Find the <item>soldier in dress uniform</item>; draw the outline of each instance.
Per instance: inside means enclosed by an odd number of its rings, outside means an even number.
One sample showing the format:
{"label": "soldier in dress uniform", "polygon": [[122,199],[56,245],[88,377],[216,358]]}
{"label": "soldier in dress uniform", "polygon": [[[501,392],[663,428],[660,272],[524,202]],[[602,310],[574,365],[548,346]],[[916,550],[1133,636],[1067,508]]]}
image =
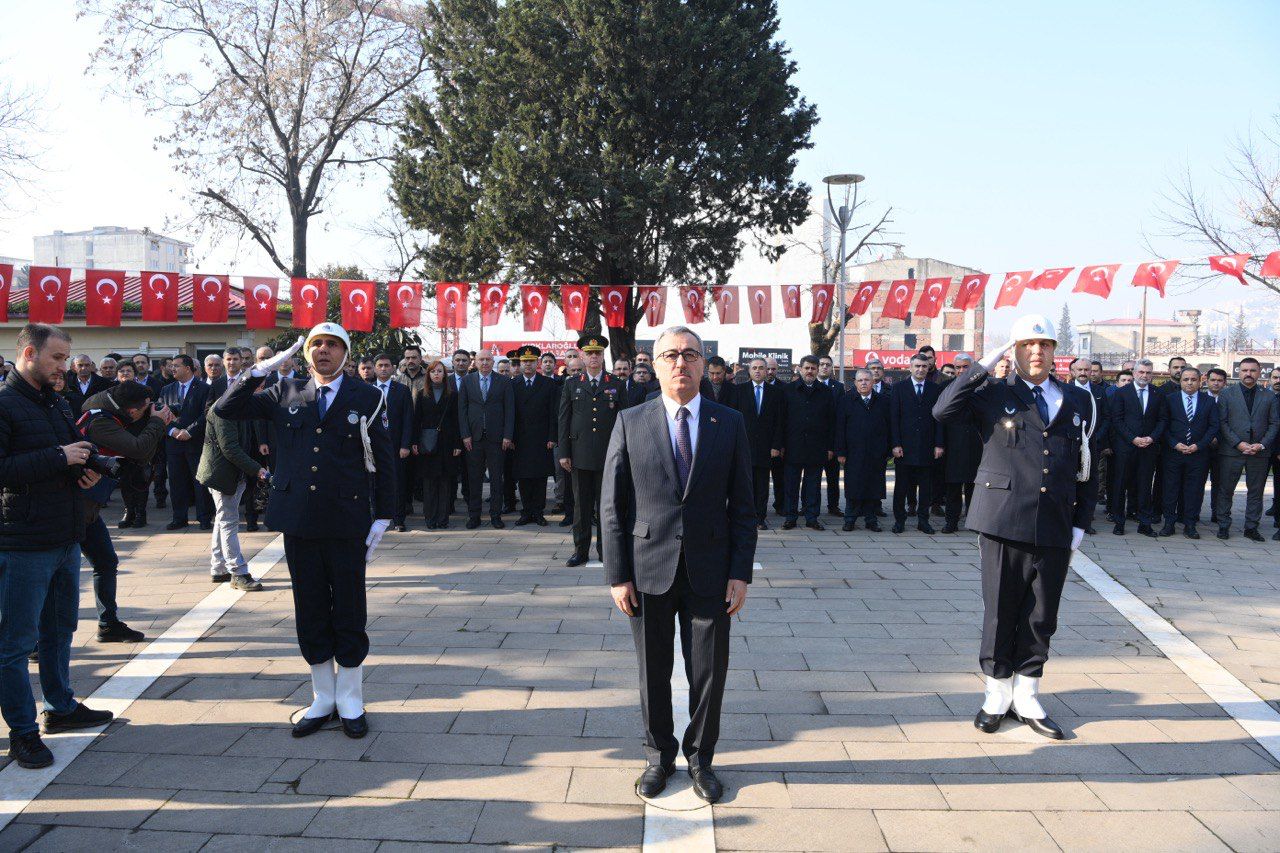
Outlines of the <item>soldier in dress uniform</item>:
{"label": "soldier in dress uniform", "polygon": [[[1072,553],[1079,545],[1096,503],[1096,482],[1087,450],[1093,428],[1090,392],[1058,380],[1052,376],[1056,334],[1048,318],[1029,314],[1014,322],[1010,341],[946,386],[934,407],[933,414],[943,425],[969,416],[976,420],[984,446],[967,527],[979,533],[984,611],[980,659],[988,688],[974,725],[985,733],[995,732],[1007,714],[1041,735],[1061,740],[1063,731],[1049,718],[1036,698]],[[989,381],[988,371],[1011,349],[1016,369],[1003,381]]]}
{"label": "soldier in dress uniform", "polygon": [[621,384],[603,370],[603,353],[609,342],[604,336],[585,335],[578,340],[578,348],[582,351],[585,369],[578,377],[565,383],[561,391],[559,406],[557,451],[560,465],[571,474],[575,505],[573,531],[574,553],[565,564],[570,567],[581,565],[588,561],[593,523],[596,527],[597,553],[601,544],[598,515],[601,483],[609,440],[618,413],[625,404],[621,392]]}
{"label": "soldier in dress uniform", "polygon": [[[396,511],[395,453],[390,434],[382,419],[383,396],[376,387],[344,375],[343,365],[350,353],[349,336],[339,324],[325,322],[317,326],[287,350],[256,365],[245,380],[237,383],[214,407],[219,416],[236,420],[267,419],[273,424],[275,465],[267,514],[267,526],[284,534],[285,555],[291,579],[298,639],[303,656],[311,668],[314,701],[292,729],[295,737],[311,735],[337,714],[346,735],[357,739],[369,732],[362,699],[362,663],[367,654],[365,569]],[[281,378],[263,393],[256,393],[269,373],[301,349],[313,370],[310,380]]]}
{"label": "soldier in dress uniform", "polygon": [[514,378],[515,420],[514,447],[509,456],[512,461],[512,473],[519,485],[521,510],[516,526],[534,523],[540,526],[548,525],[545,516],[547,479],[553,472],[552,450],[555,445],[558,428],[558,390],[553,379],[538,372],[541,349],[532,345],[525,345],[516,351],[521,372]]}

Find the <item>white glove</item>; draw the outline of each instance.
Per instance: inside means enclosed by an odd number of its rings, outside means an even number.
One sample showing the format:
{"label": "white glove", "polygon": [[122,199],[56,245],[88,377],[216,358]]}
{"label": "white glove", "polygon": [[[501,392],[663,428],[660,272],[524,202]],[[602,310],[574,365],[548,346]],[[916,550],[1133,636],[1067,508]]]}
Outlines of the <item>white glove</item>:
{"label": "white glove", "polygon": [[1074,552],[1078,549],[1083,539],[1085,532],[1082,528],[1074,527],[1072,529],[1072,539],[1070,549]]}
{"label": "white glove", "polygon": [[390,520],[384,519],[373,520],[369,533],[366,538],[365,543],[368,547],[366,555],[366,562],[370,561],[385,532],[390,526]]}
{"label": "white glove", "polygon": [[249,372],[252,376],[261,378],[267,376],[299,351],[303,345],[305,340],[303,336],[299,336],[296,341],[291,347],[276,354],[272,357],[256,364]]}
{"label": "white glove", "polygon": [[992,371],[997,363],[1003,358],[1014,345],[1014,341],[1008,341],[1002,346],[988,353],[980,363],[988,372]]}

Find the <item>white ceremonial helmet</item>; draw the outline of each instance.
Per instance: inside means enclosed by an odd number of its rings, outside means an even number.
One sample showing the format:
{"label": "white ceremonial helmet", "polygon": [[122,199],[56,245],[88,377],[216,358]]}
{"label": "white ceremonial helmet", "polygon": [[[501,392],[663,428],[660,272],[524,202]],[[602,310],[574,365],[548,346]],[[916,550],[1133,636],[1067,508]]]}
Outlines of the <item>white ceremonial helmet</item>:
{"label": "white ceremonial helmet", "polygon": [[1012,324],[1009,340],[1015,343],[1036,340],[1048,340],[1056,342],[1057,338],[1054,326],[1048,318],[1040,314],[1028,314],[1020,317]]}
{"label": "white ceremonial helmet", "polygon": [[317,337],[326,336],[338,339],[343,343],[345,350],[344,356],[338,367],[340,371],[350,353],[351,347],[349,334],[341,325],[331,322],[323,322],[313,327],[309,332],[304,342],[303,353],[307,363],[311,365],[310,350],[310,342]]}

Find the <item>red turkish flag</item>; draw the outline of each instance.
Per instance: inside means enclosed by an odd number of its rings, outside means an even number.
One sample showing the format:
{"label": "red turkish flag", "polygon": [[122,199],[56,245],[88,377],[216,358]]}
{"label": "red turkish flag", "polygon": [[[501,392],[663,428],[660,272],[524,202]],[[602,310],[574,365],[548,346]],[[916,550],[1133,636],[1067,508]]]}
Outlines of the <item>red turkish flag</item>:
{"label": "red turkish flag", "polygon": [[[275,278],[253,277],[244,277],[242,281],[245,309],[246,329],[275,329],[277,325],[279,280]],[[197,275],[196,282],[201,279]]]}
{"label": "red turkish flag", "polygon": [[1260,274],[1264,277],[1280,277],[1280,250],[1269,254],[1264,260]]}
{"label": "red turkish flag", "polygon": [[819,323],[825,321],[830,312],[834,296],[835,285],[830,284],[811,285],[812,310],[810,323]]}
{"label": "red turkish flag", "polygon": [[70,268],[39,266],[32,266],[29,270],[28,297],[28,321],[55,324],[63,323],[70,280]]}
{"label": "red turkish flag", "polygon": [[601,286],[600,293],[600,302],[606,326],[613,328],[625,327],[627,311],[630,295],[630,287],[622,285]]}
{"label": "red turkish flag", "polygon": [[667,292],[665,286],[645,286],[640,288],[640,294],[641,304],[645,313],[646,320],[651,327],[656,327],[663,323],[665,319]]}
{"label": "red turkish flag", "polygon": [[1031,277],[1031,271],[1008,272],[999,291],[994,306],[995,310],[1007,306],[1016,306]]}
{"label": "red turkish flag", "polygon": [[192,321],[198,323],[226,323],[228,318],[229,304],[229,278],[224,275],[212,275],[196,273],[192,277]]}
{"label": "red turkish flag", "polygon": [[771,289],[767,286],[748,286],[748,300],[753,324],[764,324],[772,322],[772,308]]}
{"label": "red turkish flag", "polygon": [[498,323],[505,305],[510,285],[506,283],[482,283],[478,285],[481,310],[481,321],[482,327],[492,326]]}
{"label": "red turkish flag", "polygon": [[523,319],[523,329],[527,332],[541,332],[547,306],[550,301],[551,294],[549,285],[520,285],[521,311]]}
{"label": "red turkish flag", "polygon": [[1180,262],[1176,260],[1162,260],[1140,264],[1135,272],[1132,281],[1132,286],[1142,286],[1156,288],[1161,297],[1165,297],[1165,285]]}
{"label": "red turkish flag", "polygon": [[421,324],[423,284],[417,281],[393,281],[388,283],[388,300],[390,328],[415,328]]}
{"label": "red turkish flag", "polygon": [[716,286],[711,289],[712,299],[716,307],[720,324],[736,324],[740,322],[739,288],[735,286]]}
{"label": "red turkish flag", "polygon": [[906,320],[910,309],[910,305],[914,292],[916,281],[911,279],[905,279],[892,282],[882,310],[881,317],[902,320]]}
{"label": "red turkish flag", "polygon": [[179,274],[175,272],[154,272],[142,271],[141,276],[141,288],[142,320],[147,321],[177,323]]}
{"label": "red turkish flag", "polygon": [[870,306],[882,281],[878,280],[861,282],[855,295],[849,307],[849,312],[854,315],[860,316],[866,313]]}
{"label": "red turkish flag", "polygon": [[916,316],[922,318],[934,318],[938,316],[950,287],[951,281],[950,277],[927,278],[915,311]]}
{"label": "red turkish flag", "polygon": [[566,284],[561,286],[561,305],[567,328],[571,330],[582,331],[585,325],[589,300],[589,285],[581,284]]}
{"label": "red turkish flag", "polygon": [[376,307],[376,283],[372,281],[339,281],[342,326],[349,331],[372,332]]}
{"label": "red turkish flag", "polygon": [[963,277],[952,305],[952,309],[964,311],[974,308],[982,304],[984,292],[990,278],[990,274],[977,274]]}
{"label": "red turkish flag", "polygon": [[782,301],[784,312],[784,318],[792,319],[801,317],[800,292],[800,285],[782,285]]}
{"label": "red turkish flag", "polygon": [[120,327],[123,301],[123,288],[125,276],[123,271],[92,269],[85,272],[85,310],[86,326]]}
{"label": "red turkish flag", "polygon": [[328,301],[328,287],[329,283],[327,279],[315,279],[291,278],[292,327],[310,329],[326,320]]}
{"label": "red turkish flag", "polygon": [[13,277],[13,265],[9,264],[0,264],[0,322],[8,322],[8,305]]}
{"label": "red turkish flag", "polygon": [[1054,290],[1075,267],[1046,269],[1031,279],[1026,288],[1030,290]]}
{"label": "red turkish flag", "polygon": [[1087,293],[1106,298],[1110,294],[1116,272],[1121,264],[1112,264],[1110,265],[1101,265],[1089,266],[1082,269],[1073,291],[1077,293]]}
{"label": "red turkish flag", "polygon": [[686,323],[700,323],[705,321],[705,288],[699,286],[681,285],[679,288],[680,300]]}
{"label": "red turkish flag", "polygon": [[441,328],[466,328],[467,322],[467,303],[471,284],[464,282],[437,282],[436,287],[437,311],[437,325]]}
{"label": "red turkish flag", "polygon": [[1248,285],[1244,275],[1245,264],[1251,257],[1248,253],[1230,255],[1210,256],[1209,261],[1210,268],[1218,272],[1235,277],[1243,284]]}

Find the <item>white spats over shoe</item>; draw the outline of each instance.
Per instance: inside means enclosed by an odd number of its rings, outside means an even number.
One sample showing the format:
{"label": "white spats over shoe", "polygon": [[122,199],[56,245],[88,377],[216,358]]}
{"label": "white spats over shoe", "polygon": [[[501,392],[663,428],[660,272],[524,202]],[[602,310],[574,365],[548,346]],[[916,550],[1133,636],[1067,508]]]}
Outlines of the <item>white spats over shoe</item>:
{"label": "white spats over shoe", "polygon": [[362,687],[362,666],[350,667],[338,666],[336,680],[336,707],[340,718],[350,720],[358,718],[364,714]]}
{"label": "white spats over shoe", "polygon": [[1002,715],[1008,712],[1014,700],[1013,678],[998,678],[986,676],[986,691],[982,711],[990,715]]}
{"label": "white spats over shoe", "polygon": [[336,691],[335,660],[331,658],[327,661],[310,666],[313,690],[313,702],[304,714],[304,718],[312,719],[317,718],[327,718],[334,712],[336,705]]}
{"label": "white spats over shoe", "polygon": [[1042,719],[1048,716],[1038,699],[1040,678],[1036,677],[1029,677],[1018,674],[1013,677],[1012,684],[1012,707],[1019,718],[1037,720]]}

